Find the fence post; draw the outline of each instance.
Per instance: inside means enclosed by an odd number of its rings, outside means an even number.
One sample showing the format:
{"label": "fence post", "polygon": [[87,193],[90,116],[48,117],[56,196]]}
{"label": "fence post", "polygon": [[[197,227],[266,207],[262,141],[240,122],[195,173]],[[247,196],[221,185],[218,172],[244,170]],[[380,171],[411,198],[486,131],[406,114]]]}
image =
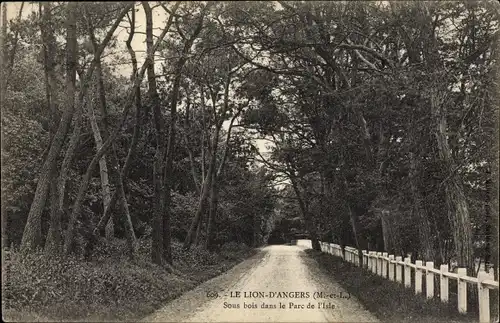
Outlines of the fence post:
{"label": "fence post", "polygon": [[[402,281],[402,266],[398,263],[396,263],[396,281],[399,283],[403,282]],[[396,256],[396,262],[398,262],[402,261],[402,257],[400,256]]]}
{"label": "fence post", "polygon": [[379,252],[378,263],[378,273],[381,277],[382,275],[382,269],[384,265],[384,259],[382,258],[384,255],[384,253],[383,252]]}
{"label": "fence post", "polygon": [[372,272],[373,272],[372,265],[372,256],[371,258],[372,253],[371,251],[367,251],[367,256],[368,270]]}
{"label": "fence post", "polygon": [[378,263],[378,257],[377,252],[373,251],[372,253],[373,259],[372,257],[373,264],[372,269],[373,267],[373,272],[374,274],[378,274],[378,269],[377,271]]}
{"label": "fence post", "polygon": [[482,282],[489,279],[489,274],[484,271],[479,271],[477,276],[478,280],[478,290],[479,312],[479,322],[490,322],[490,308],[489,291],[488,287],[484,286]]}
{"label": "fence post", "polygon": [[382,255],[382,273],[381,273],[383,278],[387,278],[387,269],[388,261],[385,259],[388,257],[388,253],[387,252],[383,252]]}
{"label": "fence post", "polygon": [[449,291],[448,284],[449,280],[447,276],[443,274],[448,272],[448,265],[444,264],[440,266],[440,298],[442,302],[448,302],[449,296]]}
{"label": "fence post", "polygon": [[411,259],[410,257],[406,257],[404,260],[405,263],[404,268],[404,283],[405,287],[411,287],[411,268],[409,265],[411,261]]}
{"label": "fence post", "polygon": [[466,268],[458,268],[457,271],[458,277],[457,281],[458,287],[458,311],[461,313],[466,313],[467,311],[467,282],[461,278],[465,276],[466,276]]}
{"label": "fence post", "polygon": [[394,263],[391,262],[394,261],[394,255],[389,255],[389,262],[388,260],[389,266],[389,280],[394,281]]}
{"label": "fence post", "polygon": [[367,250],[362,250],[362,263],[361,267],[363,268],[367,268],[368,264],[367,261],[365,261],[366,258],[367,260],[366,255]]}
{"label": "fence post", "polygon": [[379,276],[382,276],[382,264],[384,260],[382,259],[383,255],[383,253],[381,252],[377,252],[378,258],[378,272]]}
{"label": "fence post", "polygon": [[372,273],[376,274],[377,272],[377,258],[375,252],[376,251],[370,251],[371,257],[370,257],[372,264]]}
{"label": "fence post", "polygon": [[422,291],[422,262],[421,260],[417,260],[415,264],[416,264],[415,273],[415,294],[420,294]]}
{"label": "fence post", "polygon": [[430,261],[429,260],[426,264],[427,271],[426,272],[426,292],[427,298],[433,298],[434,296],[434,273],[429,269],[434,269],[434,262]]}

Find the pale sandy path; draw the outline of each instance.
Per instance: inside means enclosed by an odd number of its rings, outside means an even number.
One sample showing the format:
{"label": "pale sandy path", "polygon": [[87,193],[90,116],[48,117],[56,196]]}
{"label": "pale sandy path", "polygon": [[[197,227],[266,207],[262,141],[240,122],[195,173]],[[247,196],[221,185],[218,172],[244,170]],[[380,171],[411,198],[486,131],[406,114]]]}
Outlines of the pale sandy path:
{"label": "pale sandy path", "polygon": [[[376,318],[361,305],[354,297],[344,298],[314,299],[315,292],[321,292],[325,294],[348,295],[346,291],[321,272],[316,263],[305,254],[303,247],[293,246],[269,246],[264,248],[255,256],[243,262],[224,274],[204,283],[193,290],[186,293],[148,317],[143,321],[153,322],[377,322]],[[302,298],[279,297],[278,292],[303,292]],[[318,302],[330,304],[332,308],[326,309],[318,309]],[[217,292],[220,297],[213,299],[208,297],[207,292]],[[257,308],[244,308],[244,304],[256,304]],[[248,292],[262,292],[254,297],[248,296]],[[237,292],[241,292],[240,297],[230,297]],[[229,308],[228,304],[233,304],[240,308]],[[287,309],[280,309],[280,303],[284,304]],[[308,304],[314,305],[315,309],[307,308]],[[270,307],[276,308],[262,308],[263,303]]]}

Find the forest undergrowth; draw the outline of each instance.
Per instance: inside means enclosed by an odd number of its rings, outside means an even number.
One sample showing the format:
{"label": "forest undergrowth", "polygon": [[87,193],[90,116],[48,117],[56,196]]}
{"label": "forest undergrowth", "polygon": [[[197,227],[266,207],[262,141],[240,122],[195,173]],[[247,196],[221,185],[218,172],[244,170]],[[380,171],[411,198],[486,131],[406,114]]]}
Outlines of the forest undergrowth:
{"label": "forest undergrowth", "polygon": [[140,240],[137,255],[132,261],[126,257],[126,244],[118,238],[106,243],[104,238],[93,259],[87,262],[75,257],[67,258],[48,258],[41,251],[24,257],[16,250],[4,252],[5,280],[3,287],[2,307],[4,321],[89,320],[102,320],[111,321],[136,320],[148,314],[203,282],[226,271],[244,259],[254,254],[255,250],[243,244],[232,243],[224,244],[218,252],[210,252],[194,246],[190,251],[184,251],[180,242],[173,242],[174,272],[170,272],[150,261],[150,240]]}

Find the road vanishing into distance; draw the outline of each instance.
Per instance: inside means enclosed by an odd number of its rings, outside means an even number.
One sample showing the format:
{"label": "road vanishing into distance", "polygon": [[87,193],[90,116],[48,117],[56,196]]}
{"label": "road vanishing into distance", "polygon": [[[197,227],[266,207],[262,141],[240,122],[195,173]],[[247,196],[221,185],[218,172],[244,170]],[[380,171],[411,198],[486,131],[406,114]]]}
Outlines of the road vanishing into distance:
{"label": "road vanishing into distance", "polygon": [[378,320],[336,282],[322,273],[317,263],[304,253],[304,247],[297,246],[275,245],[261,248],[258,254],[244,261],[225,273],[196,287],[144,319],[145,322],[377,322]]}

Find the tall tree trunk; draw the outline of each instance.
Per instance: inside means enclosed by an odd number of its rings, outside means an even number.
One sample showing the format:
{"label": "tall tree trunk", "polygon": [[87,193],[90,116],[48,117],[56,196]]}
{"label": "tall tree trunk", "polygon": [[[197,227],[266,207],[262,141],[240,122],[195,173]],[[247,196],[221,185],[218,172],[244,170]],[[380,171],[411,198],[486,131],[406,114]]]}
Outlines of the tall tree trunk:
{"label": "tall tree trunk", "polygon": [[[205,184],[206,176],[206,161],[205,155],[206,146],[205,148],[206,139],[206,135],[207,129],[205,118],[205,108],[206,110],[205,101],[205,94],[203,86],[201,88],[201,106],[202,112],[201,119],[202,123],[201,136],[201,142],[200,146],[201,156],[201,179],[200,188],[198,191],[198,195],[201,197],[203,193],[203,188]],[[196,230],[195,235],[193,239],[193,243],[198,246],[199,240],[201,237],[201,231],[202,231],[205,214],[201,213],[196,225]]]}
{"label": "tall tree trunk", "polygon": [[123,180],[118,161],[118,157],[113,143],[110,151],[112,152],[111,159],[112,168],[116,171],[113,172],[114,183],[116,187],[118,200],[120,206],[125,233],[128,245],[128,252],[130,257],[133,258],[137,249],[137,245],[136,238],[132,223],[125,192],[124,187]]}
{"label": "tall tree trunk", "polygon": [[195,231],[198,225],[201,225],[200,221],[202,214],[204,214],[206,207],[206,200],[209,194],[209,187],[212,177],[208,175],[210,172],[210,165],[209,170],[202,186],[200,197],[198,203],[198,207],[195,216],[192,221],[184,242],[183,249],[189,249],[193,242]]}
{"label": "tall tree trunk", "polygon": [[381,222],[382,232],[384,244],[384,250],[390,253],[393,253],[395,248],[393,241],[393,232],[391,224],[388,219],[389,217],[389,211],[384,209],[382,209],[379,213],[380,218]]}
{"label": "tall tree trunk", "polygon": [[291,182],[299,204],[299,207],[303,216],[306,228],[309,234],[310,238],[312,242],[312,248],[315,250],[320,250],[320,246],[319,241],[317,237],[317,233],[316,228],[314,224],[313,219],[306,206],[303,198],[301,194],[296,180],[295,175],[291,174],[289,177]]}
{"label": "tall tree trunk", "polygon": [[[48,107],[49,117],[51,121],[50,130],[50,137],[52,139],[57,130],[57,112],[54,100],[55,87],[56,83],[54,72],[55,43],[55,39],[52,27],[52,21],[51,6],[48,2],[43,4],[43,11],[42,4],[39,4],[40,14],[42,18],[40,26],[43,43],[44,63],[44,71],[46,98]],[[62,250],[61,214],[58,207],[58,198],[59,194],[58,187],[58,174],[57,165],[55,164],[52,170],[50,188],[50,223],[44,248],[47,254],[56,255],[60,254]]]}
{"label": "tall tree trunk", "polygon": [[[65,214],[65,208],[66,186],[68,178],[68,175],[75,152],[79,142],[82,124],[83,114],[83,107],[78,106],[73,123],[73,129],[72,134],[69,141],[68,147],[65,153],[58,179],[57,185],[58,189],[58,195],[57,208],[58,216],[61,220]],[[84,107],[87,103],[85,98]],[[62,235],[61,237],[61,248],[62,246]]]}
{"label": "tall tree trunk", "polygon": [[59,154],[67,134],[74,108],[77,53],[76,19],[77,3],[68,3],[68,15],[66,21],[66,28],[67,32],[66,37],[67,46],[66,51],[66,104],[65,111],[63,115],[53,139],[47,156],[41,170],[34,198],[28,216],[21,243],[21,251],[28,251],[36,248],[41,245],[41,215],[45,205],[51,179],[50,176],[54,168]]}
{"label": "tall tree trunk", "polygon": [[189,163],[190,161],[191,174],[193,179],[193,183],[197,194],[200,194],[200,187],[201,185],[197,174],[193,156],[193,152],[190,145],[188,132],[190,131],[190,108],[191,104],[188,95],[187,97],[188,101],[186,105],[186,114],[184,120],[184,134],[183,138],[184,140],[184,146],[188,153]]}
{"label": "tall tree trunk", "polygon": [[[379,141],[376,159],[378,168],[377,170],[379,199],[382,203],[386,203],[387,199],[387,191],[386,184],[384,180],[385,172],[387,163],[385,162],[388,153],[386,148],[387,142],[387,138],[384,133],[382,126],[379,127]],[[394,253],[398,247],[399,243],[395,241],[400,240],[395,235],[398,233],[394,230],[392,221],[390,221],[390,211],[382,207],[378,213],[380,218],[384,243],[384,250],[390,253]]]}
{"label": "tall tree trunk", "polygon": [[[107,109],[104,85],[101,61],[100,58],[96,64],[97,91],[99,100],[100,120],[100,124],[98,128],[101,132],[102,136],[101,144],[102,146],[102,140],[106,140],[109,134],[108,131],[108,124]],[[109,174],[106,161],[106,156],[103,156],[99,162],[103,202],[104,210],[111,206],[111,197],[109,181]],[[106,236],[110,238],[114,236],[115,227],[113,217],[111,217],[106,226]],[[95,43],[95,39],[92,35],[94,53],[97,49],[97,43]],[[119,168],[114,168],[117,164],[117,160],[110,168],[115,169],[119,173]],[[112,144],[112,148],[113,154],[117,152]],[[96,146],[98,145],[98,141],[96,139]],[[120,175],[118,173],[118,178],[121,179]],[[119,185],[124,185],[121,181]]]}
{"label": "tall tree trunk", "polygon": [[461,180],[458,174],[454,171],[456,164],[452,157],[450,148],[448,142],[446,109],[444,99],[433,89],[430,97],[431,105],[431,109],[435,122],[434,133],[437,143],[440,160],[446,165],[447,169],[450,173],[443,183],[445,190],[446,200],[448,208],[448,216],[451,226],[454,243],[454,252],[459,266],[467,267],[471,274],[474,270],[474,261],[472,239],[472,230],[468,207]]}
{"label": "tall tree trunk", "polygon": [[[106,161],[106,157],[105,155],[100,158],[99,162],[99,166],[101,183],[101,190],[103,206],[103,211],[109,208],[111,197],[109,180],[107,163]],[[87,116],[90,122],[93,135],[96,147],[96,151],[101,150],[103,143],[103,141],[97,120],[95,116],[93,104],[95,98],[89,98],[87,106]],[[112,221],[110,221],[111,225],[107,226],[107,237],[113,237],[113,231],[109,231],[113,229]]]}
{"label": "tall tree trunk", "polygon": [[[132,157],[135,153],[138,142],[141,129],[142,122],[143,122],[141,114],[142,107],[141,96],[141,90],[139,86],[136,90],[136,94],[134,98],[135,106],[135,122],[134,127],[133,134],[130,145],[122,170],[122,177],[124,182],[124,186],[126,186],[126,182],[128,171],[131,161]],[[131,58],[132,68],[131,81],[134,82],[137,75],[138,70],[136,54],[131,45],[133,38],[135,34],[135,10],[132,10],[132,17],[130,22],[131,26],[131,30],[128,38],[126,42],[127,49]]]}
{"label": "tall tree trunk", "polygon": [[[163,160],[166,151],[165,138],[165,127],[157,91],[154,61],[147,67],[148,92],[148,96],[152,106],[155,135],[155,139],[156,149],[153,162],[153,175],[154,199],[154,205],[152,243],[152,262],[158,264],[163,264],[163,237],[165,228],[163,219],[165,212],[165,188],[163,178],[163,171],[164,167]],[[148,54],[152,55],[153,39],[153,26],[152,11],[147,1],[143,1],[142,4],[146,18],[146,41]]]}
{"label": "tall tree trunk", "polygon": [[[210,188],[212,187],[213,173],[215,172],[216,164],[216,154],[218,143],[218,139],[220,128],[216,127],[215,133],[212,139],[211,150],[211,156],[209,164],[209,167],[202,185],[201,192],[198,204],[197,212],[191,224],[183,246],[184,249],[189,249],[192,243],[193,243],[195,231],[200,222],[202,215],[206,213],[207,199],[210,193]],[[207,224],[207,231],[208,229],[208,222]]]}
{"label": "tall tree trunk", "polygon": [[206,234],[204,248],[207,250],[212,250],[213,246],[214,224],[217,212],[219,192],[218,191],[217,175],[215,171],[213,171],[210,192],[209,216],[208,217]]}
{"label": "tall tree trunk", "polygon": [[[156,151],[154,159],[153,173],[153,177],[155,192],[154,222],[152,248],[152,261],[159,264],[164,261],[168,264],[172,264],[171,237],[170,218],[171,206],[171,186],[173,167],[173,152],[175,148],[175,127],[177,107],[177,99],[180,88],[181,74],[182,69],[187,59],[187,55],[194,39],[190,39],[186,43],[181,57],[177,63],[173,88],[171,95],[170,106],[170,127],[167,146],[165,143],[165,127],[163,118],[161,114],[160,104],[157,92],[154,68],[154,61],[148,68],[148,74],[149,94],[153,104],[153,116],[155,128],[156,142]],[[151,52],[153,37],[152,30],[153,26],[151,9],[146,1],[142,2],[146,17],[146,42],[149,54]],[[180,3],[176,3],[169,17],[166,28],[169,28],[173,21],[173,17]],[[198,25],[194,38],[200,31],[201,26]]]}
{"label": "tall tree trunk", "polygon": [[420,168],[420,163],[417,156],[412,152],[409,153],[410,163],[410,171],[409,175],[411,191],[413,202],[413,211],[418,222],[419,238],[420,244],[419,253],[421,253],[424,261],[434,261],[435,256],[433,247],[434,245],[431,233],[431,228],[427,212],[423,203],[423,198],[419,188]]}

